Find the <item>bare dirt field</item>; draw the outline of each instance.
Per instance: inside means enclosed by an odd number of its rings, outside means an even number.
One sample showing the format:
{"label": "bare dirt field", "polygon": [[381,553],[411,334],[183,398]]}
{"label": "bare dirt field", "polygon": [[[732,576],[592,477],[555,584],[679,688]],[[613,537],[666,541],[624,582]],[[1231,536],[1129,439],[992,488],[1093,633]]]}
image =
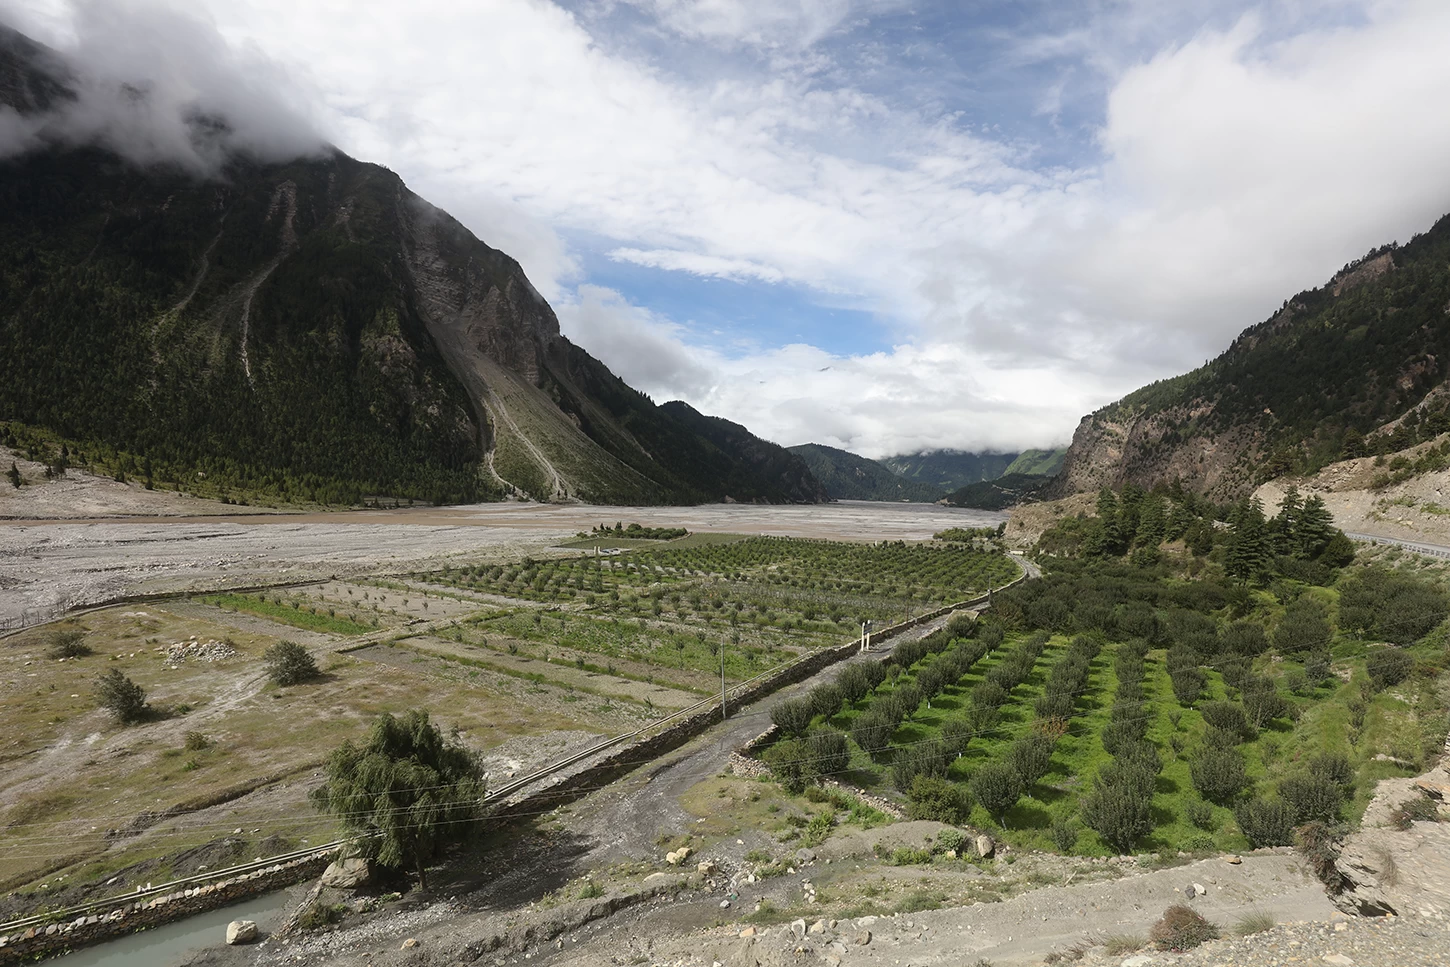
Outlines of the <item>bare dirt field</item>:
{"label": "bare dirt field", "polygon": [[639,522],[647,526],[682,526],[697,532],[761,534],[858,540],[921,540],[944,528],[995,525],[1006,515],[917,504],[843,502],[816,506],[715,505],[647,508],[506,503],[460,507],[249,516],[187,516],[116,519],[0,519],[0,629],[39,623],[74,609],[136,595],[273,585],[330,578],[420,570],[462,560],[514,560],[546,549],[599,523]]}

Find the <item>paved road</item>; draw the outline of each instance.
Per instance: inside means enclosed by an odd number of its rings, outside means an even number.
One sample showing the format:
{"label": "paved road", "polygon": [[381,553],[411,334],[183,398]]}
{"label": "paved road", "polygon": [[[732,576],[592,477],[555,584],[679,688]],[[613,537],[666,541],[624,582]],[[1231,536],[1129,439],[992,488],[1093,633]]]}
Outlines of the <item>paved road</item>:
{"label": "paved road", "polygon": [[1450,559],[1450,546],[1440,545],[1417,541],[1410,541],[1378,535],[1345,532],[1347,536],[1353,540],[1365,543],[1391,545],[1403,548],[1417,554],[1445,559]]}

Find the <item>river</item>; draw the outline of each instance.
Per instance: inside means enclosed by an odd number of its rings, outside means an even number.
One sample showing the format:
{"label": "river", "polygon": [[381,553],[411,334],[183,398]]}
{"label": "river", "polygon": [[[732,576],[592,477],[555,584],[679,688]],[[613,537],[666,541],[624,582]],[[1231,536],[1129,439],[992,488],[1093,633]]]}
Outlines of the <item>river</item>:
{"label": "river", "polygon": [[188,960],[202,948],[224,945],[226,925],[233,920],[248,919],[256,921],[264,931],[279,918],[288,901],[288,891],[280,890],[233,905],[199,914],[165,925],[78,950],[47,962],[65,967],[170,967]]}

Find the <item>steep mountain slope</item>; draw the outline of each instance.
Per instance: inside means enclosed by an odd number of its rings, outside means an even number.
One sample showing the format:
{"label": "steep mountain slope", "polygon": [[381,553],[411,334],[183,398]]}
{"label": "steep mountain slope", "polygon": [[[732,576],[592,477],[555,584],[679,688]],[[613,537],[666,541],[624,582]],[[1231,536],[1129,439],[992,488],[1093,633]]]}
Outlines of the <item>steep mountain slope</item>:
{"label": "steep mountain slope", "polygon": [[1017,474],[1037,476],[1053,476],[1060,470],[1067,452],[1066,446],[1048,450],[1031,449],[1024,451],[1003,471],[1002,476]]}
{"label": "steep mountain slope", "polygon": [[1339,459],[1394,452],[1450,429],[1450,274],[1450,218],[1442,218],[1431,230],[1402,245],[1387,245],[1348,265],[1326,285],[1294,296],[1271,318],[1244,331],[1222,355],[1196,371],[1143,388],[1082,419],[1051,494],[1057,496],[1130,483],[1146,485],[1179,478],[1185,487],[1221,500],[1249,494],[1258,483],[1288,473],[1307,474]]}
{"label": "steep mountain slope", "polygon": [[903,478],[883,464],[844,450],[813,443],[787,448],[793,453],[801,457],[833,499],[934,502],[942,492],[932,486]]}
{"label": "steep mountain slope", "polygon": [[1021,504],[1033,502],[1053,484],[1053,478],[1046,475],[1017,473],[1006,473],[995,479],[976,482],[954,491],[942,498],[942,502],[950,506],[987,510],[1001,510]]}
{"label": "steep mountain slope", "polygon": [[[43,449],[70,442],[70,459],[203,492],[244,491],[341,503],[383,494],[442,502],[510,494],[619,503],[689,503],[709,500],[818,501],[826,494],[800,459],[730,423],[721,428],[683,405],[658,407],[560,334],[557,318],[514,260],[482,243],[458,222],[413,194],[394,173],[331,150],[279,164],[233,155],[218,176],[204,179],[167,165],[139,168],[99,148],[46,139],[42,129],[38,148],[0,162],[0,412],[5,440]],[[33,120],[67,100],[66,75],[49,52],[0,27],[0,103]],[[204,139],[225,121],[198,119],[193,135]]]}
{"label": "steep mountain slope", "polygon": [[974,482],[994,479],[1002,475],[1018,457],[1018,453],[977,453],[948,449],[940,449],[886,457],[879,461],[892,471],[909,480],[926,485],[942,493],[955,490]]}

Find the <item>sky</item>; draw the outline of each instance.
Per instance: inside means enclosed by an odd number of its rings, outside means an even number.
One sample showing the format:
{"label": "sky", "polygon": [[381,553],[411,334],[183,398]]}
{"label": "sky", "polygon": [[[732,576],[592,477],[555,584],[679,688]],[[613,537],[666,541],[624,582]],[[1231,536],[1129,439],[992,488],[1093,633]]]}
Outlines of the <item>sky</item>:
{"label": "sky", "polygon": [[[1080,0],[411,0],[0,0],[0,18],[111,76],[145,74],[176,114],[190,104],[242,117],[239,133],[260,152],[283,152],[313,136],[400,173],[413,189],[516,258],[559,315],[563,332],[657,401],[681,399],[784,445],[820,442],[875,457],[933,447],[1005,451],[1065,444],[1082,416],[1148,382],[1187,371],[1223,351],[1235,335],[1375,246],[1425,230],[1450,207],[1450,4],[1439,0]],[[175,149],[175,127],[87,119],[75,127],[121,141],[142,158]],[[25,138],[0,115],[0,145]],[[185,157],[202,171],[213,159]]]}

